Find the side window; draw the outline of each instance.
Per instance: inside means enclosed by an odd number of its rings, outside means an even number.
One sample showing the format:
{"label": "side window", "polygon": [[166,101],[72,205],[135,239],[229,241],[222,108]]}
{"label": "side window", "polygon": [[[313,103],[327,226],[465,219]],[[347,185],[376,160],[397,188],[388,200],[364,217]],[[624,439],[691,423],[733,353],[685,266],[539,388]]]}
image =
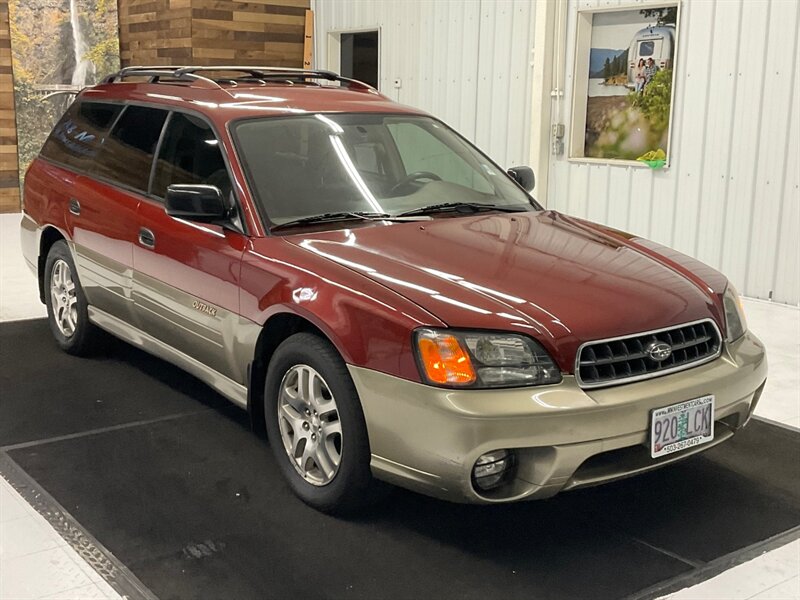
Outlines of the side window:
{"label": "side window", "polygon": [[55,127],[42,148],[41,155],[46,158],[66,165],[73,168],[86,168],[96,157],[101,147],[104,136],[108,128],[123,108],[120,104],[79,101],[72,104],[66,113]]}
{"label": "side window", "polygon": [[102,144],[102,149],[94,163],[93,173],[141,191],[147,191],[154,151],[167,115],[167,111],[154,108],[138,106],[128,106]]}
{"label": "side window", "polygon": [[203,120],[194,116],[176,112],[172,114],[159,152],[152,192],[155,196],[164,197],[168,186],[172,184],[206,184],[218,186],[226,197],[231,193],[232,187],[218,141],[211,127]]}
{"label": "side window", "polygon": [[464,160],[430,132],[416,124],[405,122],[387,124],[402,160],[407,175],[416,172],[430,172],[435,174],[445,181],[461,185],[482,193],[493,193],[493,186]]}

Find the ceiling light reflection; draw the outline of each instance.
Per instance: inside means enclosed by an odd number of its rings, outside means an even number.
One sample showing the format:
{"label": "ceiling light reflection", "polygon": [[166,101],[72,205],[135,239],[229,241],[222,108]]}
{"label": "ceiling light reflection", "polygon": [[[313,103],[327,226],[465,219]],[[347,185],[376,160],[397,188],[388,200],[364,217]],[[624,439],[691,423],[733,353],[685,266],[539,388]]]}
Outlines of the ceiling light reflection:
{"label": "ceiling light reflection", "polygon": [[373,211],[382,213],[385,212],[381,206],[377,201],[361,177],[345,148],[341,139],[338,135],[330,135],[329,139],[342,164],[352,181],[361,193],[364,198],[370,205]]}
{"label": "ceiling light reflection", "polygon": [[521,304],[525,303],[525,300],[511,295],[464,280],[457,282],[463,286],[489,295],[498,297],[517,304]]}
{"label": "ceiling light reflection", "polygon": [[430,296],[433,298],[459,307],[468,310],[482,314],[492,314],[491,311],[486,310],[445,296],[438,294]]}

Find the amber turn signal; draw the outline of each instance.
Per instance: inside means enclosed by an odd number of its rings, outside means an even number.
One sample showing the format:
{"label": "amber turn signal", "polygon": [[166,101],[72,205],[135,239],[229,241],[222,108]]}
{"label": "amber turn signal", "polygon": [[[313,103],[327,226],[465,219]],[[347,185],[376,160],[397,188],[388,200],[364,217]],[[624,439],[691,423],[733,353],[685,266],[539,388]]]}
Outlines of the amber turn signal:
{"label": "amber turn signal", "polygon": [[469,356],[454,335],[428,330],[424,330],[418,333],[417,341],[420,360],[426,376],[432,383],[456,385],[468,385],[476,382],[476,374]]}

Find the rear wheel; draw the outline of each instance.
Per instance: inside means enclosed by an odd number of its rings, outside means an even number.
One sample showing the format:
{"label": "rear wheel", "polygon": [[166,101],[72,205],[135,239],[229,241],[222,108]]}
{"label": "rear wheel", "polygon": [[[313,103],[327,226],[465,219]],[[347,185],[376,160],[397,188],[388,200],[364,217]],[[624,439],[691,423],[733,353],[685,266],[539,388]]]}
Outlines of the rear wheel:
{"label": "rear wheel", "polygon": [[74,263],[66,243],[62,240],[53,244],[49,251],[45,265],[44,282],[48,319],[51,331],[58,345],[69,354],[82,355],[88,354],[98,346],[99,330],[89,322],[86,297],[80,285]]}
{"label": "rear wheel", "polygon": [[369,467],[370,453],[366,427],[358,396],[343,360],[331,344],[318,336],[308,333],[298,333],[285,340],[276,350],[270,363],[266,380],[264,413],[269,440],[277,463],[296,495],[313,507],[328,513],[350,513],[372,501],[375,485]]}

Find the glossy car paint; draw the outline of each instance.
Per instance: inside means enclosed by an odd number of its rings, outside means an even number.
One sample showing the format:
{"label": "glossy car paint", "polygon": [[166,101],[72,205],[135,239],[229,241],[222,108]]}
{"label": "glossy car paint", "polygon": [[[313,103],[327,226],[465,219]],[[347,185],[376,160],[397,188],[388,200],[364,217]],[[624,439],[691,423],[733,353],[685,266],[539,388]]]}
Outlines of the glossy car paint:
{"label": "glossy car paint", "polygon": [[[767,372],[763,349],[751,335],[726,347],[723,356],[707,365],[644,382],[588,391],[580,390],[571,375],[578,346],[583,342],[710,318],[725,332],[721,298],[727,282],[724,276],[689,257],[638,238],[551,211],[507,214],[446,215],[402,223],[382,221],[298,228],[270,236],[254,202],[228,130],[234,119],[331,111],[423,114],[372,92],[274,85],[214,90],[184,85],[117,83],[84,90],[83,99],[147,104],[199,114],[213,125],[228,164],[243,219],[243,230],[172,219],[155,199],[62,168],[43,159],[35,160],[26,178],[23,248],[29,264],[40,263],[40,239],[50,229],[68,239],[91,291],[90,318],[105,329],[192,372],[238,404],[246,405],[248,376],[260,335],[271,320],[289,314],[309,321],[331,340],[347,363],[361,397],[373,449],[373,472],[384,479],[449,499],[483,502],[535,496],[580,484],[569,479],[582,460],[604,450],[642,444],[648,409],[714,391],[721,396],[716,419],[738,416],[730,431],[744,424]],[[473,328],[523,332],[541,341],[566,375],[561,385],[511,390],[445,390],[423,385],[412,349],[412,332],[419,326]],[[550,457],[551,474],[544,478],[534,465],[502,498],[479,497],[469,484],[469,471],[480,452],[502,447],[517,448],[521,457]],[[78,194],[88,213],[70,217],[67,208],[69,197]],[[142,247],[137,238],[141,226],[155,233],[156,248]],[[614,477],[638,471],[636,465],[619,464]],[[125,301],[102,304],[104,297]]]}
{"label": "glossy car paint", "polygon": [[[135,195],[38,159],[32,165],[26,176],[31,178],[25,189],[25,212],[36,217],[38,223],[48,223],[57,228],[71,244],[80,280],[90,303],[121,318],[133,319],[133,309],[130,296],[130,284],[132,276],[132,234],[136,226],[136,214],[139,198]],[[78,202],[79,214],[75,214],[68,208],[71,201]],[[116,215],[112,221],[107,218],[109,214]]]}
{"label": "glossy car paint", "polygon": [[543,343],[564,372],[571,372],[577,347],[583,342],[650,330],[712,317],[722,329],[718,295],[724,291],[724,282],[698,285],[665,262],[640,251],[632,244],[553,211],[535,213],[487,214],[436,219],[417,223],[402,223],[288,236],[284,239],[312,253],[356,271],[375,282],[394,291],[429,311],[450,327],[515,331],[531,335]]}
{"label": "glossy car paint", "polygon": [[251,245],[243,257],[241,281],[241,315],[260,324],[281,313],[295,314],[308,320],[328,336],[348,363],[418,381],[420,377],[411,347],[411,330],[421,326],[444,326],[443,322],[410,300],[383,285],[377,284],[363,274],[300,247],[281,237],[251,239]]}

